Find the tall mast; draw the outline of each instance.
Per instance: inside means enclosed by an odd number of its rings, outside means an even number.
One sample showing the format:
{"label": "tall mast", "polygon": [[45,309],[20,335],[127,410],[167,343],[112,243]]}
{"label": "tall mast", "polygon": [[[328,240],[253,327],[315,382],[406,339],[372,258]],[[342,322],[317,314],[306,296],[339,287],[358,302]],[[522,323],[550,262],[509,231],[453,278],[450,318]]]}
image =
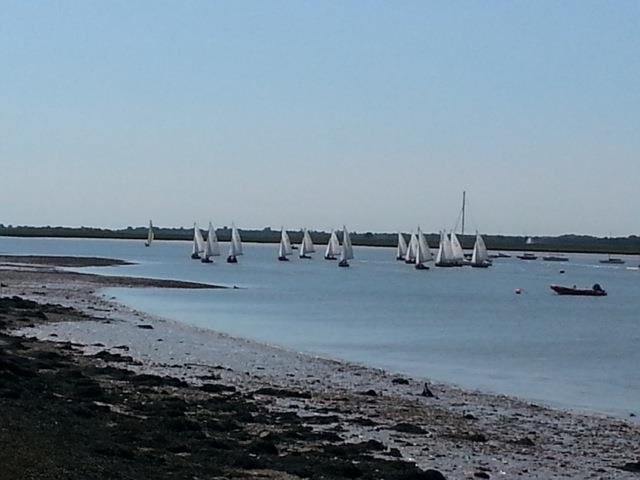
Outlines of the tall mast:
{"label": "tall mast", "polygon": [[466,195],[466,191],[463,191],[462,210],[462,220],[461,235],[464,235],[465,227],[465,215]]}

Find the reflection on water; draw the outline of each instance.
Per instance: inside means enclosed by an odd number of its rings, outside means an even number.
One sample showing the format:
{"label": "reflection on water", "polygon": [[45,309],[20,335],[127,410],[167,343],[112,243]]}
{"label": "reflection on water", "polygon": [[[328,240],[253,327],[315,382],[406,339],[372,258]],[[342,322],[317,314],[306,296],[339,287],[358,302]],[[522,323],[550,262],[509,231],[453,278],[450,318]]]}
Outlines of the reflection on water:
{"label": "reflection on water", "polygon": [[[491,269],[456,268],[421,271],[394,260],[394,249],[354,247],[356,258],[349,269],[341,269],[318,254],[311,260],[276,261],[277,245],[248,245],[238,265],[227,265],[222,258],[211,266],[190,259],[190,242],[158,242],[146,249],[141,241],[27,239],[0,238],[0,252],[9,253],[107,256],[140,262],[134,266],[84,269],[106,274],[146,276],[208,282],[242,287],[238,289],[202,291],[112,289],[118,299],[147,312],[205,327],[299,350],[475,388],[519,396],[556,405],[623,414],[637,410],[640,397],[640,342],[640,273],[621,266],[599,265],[599,256],[571,255],[569,263],[499,259]],[[551,283],[588,286],[599,282],[610,294],[603,298],[558,297],[548,289]],[[638,258],[629,258],[627,265],[637,266]],[[523,289],[523,295],[514,295],[515,288]]]}

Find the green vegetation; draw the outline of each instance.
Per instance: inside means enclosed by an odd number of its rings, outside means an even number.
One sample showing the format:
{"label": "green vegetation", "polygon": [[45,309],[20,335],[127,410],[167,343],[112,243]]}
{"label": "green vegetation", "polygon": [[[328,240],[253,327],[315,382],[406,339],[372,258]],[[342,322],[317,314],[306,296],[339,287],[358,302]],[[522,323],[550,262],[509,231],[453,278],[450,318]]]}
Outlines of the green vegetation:
{"label": "green vegetation", "polygon": [[[628,237],[604,238],[582,235],[565,235],[553,237],[533,237],[533,244],[526,245],[526,236],[484,235],[484,238],[488,248],[493,250],[516,251],[608,253],[617,254],[640,254],[640,237],[633,235]],[[147,236],[147,227],[131,227],[116,230],[85,227],[63,227],[5,226],[0,224],[0,236],[27,237],[90,238],[125,239],[144,240]],[[397,235],[393,233],[352,232],[353,245],[394,247],[397,242]],[[265,228],[260,230],[240,230],[243,241],[259,243],[278,243],[281,231]],[[154,227],[155,240],[192,240],[193,228],[172,228]],[[311,231],[312,237],[317,244],[327,243],[330,232]],[[230,240],[231,229],[226,227],[216,230],[220,241]],[[471,235],[459,236],[464,248],[472,248],[475,236]],[[439,234],[427,234],[427,240],[432,247],[437,247],[439,240]],[[289,231],[292,242],[299,243],[302,237],[302,231]]]}

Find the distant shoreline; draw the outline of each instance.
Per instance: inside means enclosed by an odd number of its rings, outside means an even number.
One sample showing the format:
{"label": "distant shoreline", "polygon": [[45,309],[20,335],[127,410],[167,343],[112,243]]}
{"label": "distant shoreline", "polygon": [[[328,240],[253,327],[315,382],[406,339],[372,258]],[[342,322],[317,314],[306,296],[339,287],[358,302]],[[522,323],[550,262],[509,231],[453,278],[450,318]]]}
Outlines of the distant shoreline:
{"label": "distant shoreline", "polygon": [[[487,248],[494,251],[579,253],[625,255],[640,255],[640,237],[635,235],[627,237],[605,238],[581,235],[544,236],[534,237],[534,244],[525,244],[526,236],[483,235]],[[147,227],[139,227],[118,230],[91,228],[45,227],[30,227],[26,226],[12,227],[1,226],[0,237],[37,238],[67,238],[86,239],[147,240]],[[353,246],[395,247],[397,243],[397,233],[351,232]],[[280,231],[267,228],[260,230],[251,229],[239,230],[244,243],[278,243],[280,239]],[[166,241],[192,241],[193,228],[154,228],[155,239]],[[313,241],[319,244],[326,244],[331,232],[311,231]],[[463,248],[472,249],[475,235],[458,235]],[[230,229],[224,227],[216,231],[218,239],[223,242],[228,241],[230,237]],[[429,245],[436,249],[439,242],[439,234],[431,233],[426,235]],[[291,241],[296,244],[301,240],[302,232],[298,230],[289,230]]]}

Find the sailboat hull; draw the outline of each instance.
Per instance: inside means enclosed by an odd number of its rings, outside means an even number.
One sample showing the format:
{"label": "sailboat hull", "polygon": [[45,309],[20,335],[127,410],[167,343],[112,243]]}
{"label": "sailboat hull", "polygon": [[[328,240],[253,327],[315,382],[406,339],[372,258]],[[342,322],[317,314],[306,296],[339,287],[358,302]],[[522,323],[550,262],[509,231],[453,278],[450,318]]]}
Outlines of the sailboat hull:
{"label": "sailboat hull", "polygon": [[289,261],[289,259],[285,256],[279,256],[278,259],[280,261]]}
{"label": "sailboat hull", "polygon": [[234,256],[229,256],[226,261],[228,262],[226,263],[231,263],[233,264],[238,263],[237,258]]}
{"label": "sailboat hull", "polygon": [[190,258],[195,260],[200,259],[200,258],[199,254],[195,253],[194,253],[190,256],[192,257]]}
{"label": "sailboat hull", "polygon": [[201,261],[203,263],[213,263],[213,261],[211,259],[207,258],[202,258]]}
{"label": "sailboat hull", "polygon": [[332,255],[329,255],[324,257],[325,260],[334,260],[338,259],[336,257]]}
{"label": "sailboat hull", "polygon": [[299,258],[304,259],[310,259],[313,257],[305,255],[300,255]]}
{"label": "sailboat hull", "polygon": [[491,265],[487,263],[482,263],[484,264],[470,264],[471,267],[476,268],[487,268],[491,266]]}
{"label": "sailboat hull", "polygon": [[429,270],[429,267],[423,264],[416,264],[415,267],[416,270]]}
{"label": "sailboat hull", "polygon": [[340,267],[345,267],[345,268],[350,266],[347,260],[343,260],[338,263],[339,268]]}

